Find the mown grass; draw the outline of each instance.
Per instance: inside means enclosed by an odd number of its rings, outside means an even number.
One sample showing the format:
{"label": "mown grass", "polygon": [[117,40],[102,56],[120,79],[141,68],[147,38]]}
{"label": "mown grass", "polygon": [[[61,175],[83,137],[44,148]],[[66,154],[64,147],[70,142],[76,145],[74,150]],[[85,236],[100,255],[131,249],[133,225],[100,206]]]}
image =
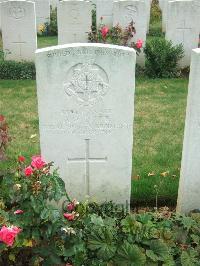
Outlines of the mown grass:
{"label": "mown grass", "polygon": [[[187,79],[156,80],[138,79],[136,86],[135,113],[133,170],[132,191],[132,198],[133,204],[142,205],[153,205],[155,201],[155,194],[154,185],[159,185],[159,198],[161,205],[165,199],[166,204],[175,205],[177,194],[183,135],[185,112],[187,89]],[[6,116],[10,127],[10,132],[12,139],[7,151],[9,161],[0,163],[0,169],[5,169],[14,165],[17,156],[21,153],[27,157],[40,152],[39,147],[38,118],[37,110],[36,87],[35,81],[4,81],[0,80],[0,112]],[[159,174],[170,171],[165,177]],[[147,176],[150,172],[153,176]]]}

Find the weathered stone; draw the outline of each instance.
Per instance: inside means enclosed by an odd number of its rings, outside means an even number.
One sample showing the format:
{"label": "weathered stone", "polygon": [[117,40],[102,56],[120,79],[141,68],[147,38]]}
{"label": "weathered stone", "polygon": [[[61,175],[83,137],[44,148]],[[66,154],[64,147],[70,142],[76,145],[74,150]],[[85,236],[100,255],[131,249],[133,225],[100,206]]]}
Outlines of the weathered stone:
{"label": "weathered stone", "polygon": [[88,33],[91,29],[92,23],[92,4],[90,1],[78,0],[66,0],[68,1],[63,1],[59,2],[58,7],[58,43],[61,44],[74,43],[79,42],[83,42],[83,43],[88,41]]}
{"label": "weathered stone", "polygon": [[36,20],[35,11],[35,4],[32,2],[23,0],[21,1],[8,1],[1,3],[2,28],[2,32],[3,48],[6,60],[14,60],[19,61],[26,60],[33,61],[35,57],[35,51],[37,48]]}
{"label": "weathered stone", "polygon": [[38,50],[36,54],[37,84],[40,130],[41,153],[49,161],[54,161],[56,166],[60,166],[59,171],[66,184],[66,188],[72,198],[83,200],[89,195],[91,199],[100,202],[112,200],[116,203],[130,203],[132,160],[133,126],[135,75],[135,64],[136,54],[134,49],[112,45],[96,44],[72,44]]}
{"label": "weathered stone", "polygon": [[186,116],[185,129],[183,149],[182,160],[181,173],[178,196],[177,211],[187,213],[195,209],[200,209],[200,176],[199,178],[200,170],[200,136],[199,132],[200,128],[200,106],[199,102],[200,96],[200,91],[199,87],[200,81],[200,49],[196,49],[192,51],[192,58],[190,74],[189,90],[188,94],[187,107],[187,112]]}

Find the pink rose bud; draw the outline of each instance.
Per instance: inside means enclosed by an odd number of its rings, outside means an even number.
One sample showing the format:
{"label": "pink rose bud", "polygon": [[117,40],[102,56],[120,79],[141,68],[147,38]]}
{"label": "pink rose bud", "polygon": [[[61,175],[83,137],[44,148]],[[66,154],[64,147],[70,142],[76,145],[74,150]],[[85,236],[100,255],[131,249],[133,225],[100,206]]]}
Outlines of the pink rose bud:
{"label": "pink rose bud", "polygon": [[25,161],[25,157],[23,156],[19,156],[18,158],[18,162],[24,162]]}
{"label": "pink rose bud", "polygon": [[39,169],[43,168],[46,164],[46,163],[40,155],[36,156],[33,156],[32,158],[32,162],[31,163],[32,167],[33,167],[39,170]]}
{"label": "pink rose bud", "polygon": [[28,166],[28,167],[24,169],[24,172],[27,177],[33,174],[33,170],[31,166]]}
{"label": "pink rose bud", "polygon": [[143,45],[143,42],[140,38],[136,43],[136,47],[139,49],[141,49]]}
{"label": "pink rose bud", "polygon": [[25,212],[22,210],[17,210],[13,213],[17,215],[19,214],[23,214]]}
{"label": "pink rose bud", "polygon": [[67,207],[68,212],[69,211],[73,211],[75,207],[74,203],[72,202],[68,204]]}
{"label": "pink rose bud", "polygon": [[9,227],[3,226],[0,231],[0,241],[4,242],[7,246],[12,246],[14,242],[15,238],[21,231],[21,229],[15,226],[11,227]]}
{"label": "pink rose bud", "polygon": [[0,122],[3,122],[5,119],[6,118],[2,115],[0,115]]}
{"label": "pink rose bud", "polygon": [[75,218],[75,213],[64,213],[64,217],[69,221],[73,221]]}
{"label": "pink rose bud", "polygon": [[107,38],[106,37],[109,31],[109,28],[105,26],[101,28],[101,33],[103,38]]}

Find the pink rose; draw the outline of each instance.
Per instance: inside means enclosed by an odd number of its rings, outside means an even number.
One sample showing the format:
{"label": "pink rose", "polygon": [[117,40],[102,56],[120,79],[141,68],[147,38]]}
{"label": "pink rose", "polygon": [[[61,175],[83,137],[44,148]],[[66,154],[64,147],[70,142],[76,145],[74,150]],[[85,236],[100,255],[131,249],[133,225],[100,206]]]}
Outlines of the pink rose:
{"label": "pink rose", "polygon": [[72,202],[68,204],[67,207],[68,212],[69,211],[73,211],[75,207],[74,203]]}
{"label": "pink rose", "polygon": [[15,238],[21,231],[21,229],[15,226],[11,227],[9,227],[3,226],[0,231],[0,241],[4,242],[7,246],[12,246],[14,242]]}
{"label": "pink rose", "polygon": [[17,215],[18,214],[23,214],[25,212],[22,210],[17,210],[13,213]]}
{"label": "pink rose", "polygon": [[107,38],[106,37],[109,31],[109,28],[105,26],[101,28],[101,33],[103,38]]}
{"label": "pink rose", "polygon": [[43,168],[46,164],[46,163],[40,155],[36,156],[33,156],[32,158],[32,162],[31,163],[32,167],[33,167],[39,170],[39,169]]}
{"label": "pink rose", "polygon": [[64,213],[64,217],[69,221],[73,221],[75,218],[75,213]]}
{"label": "pink rose", "polygon": [[33,170],[31,166],[28,166],[28,167],[24,169],[24,172],[27,177],[33,174]]}
{"label": "pink rose", "polygon": [[138,41],[137,39],[136,46],[138,49],[141,49],[143,45],[143,42],[140,38]]}

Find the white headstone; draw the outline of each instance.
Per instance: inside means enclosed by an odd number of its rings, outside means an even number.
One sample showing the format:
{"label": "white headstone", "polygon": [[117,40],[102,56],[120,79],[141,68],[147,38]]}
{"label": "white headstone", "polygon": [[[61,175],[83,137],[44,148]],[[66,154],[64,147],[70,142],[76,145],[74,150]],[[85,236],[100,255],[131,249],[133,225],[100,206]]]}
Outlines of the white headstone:
{"label": "white headstone", "polygon": [[108,26],[108,27],[112,27],[113,23],[113,1],[115,0],[96,0],[96,19],[97,27],[102,24]]}
{"label": "white headstone", "polygon": [[44,25],[46,23],[50,23],[50,1],[48,0],[33,0],[31,1],[35,2],[36,13],[37,29],[38,29],[40,25]]}
{"label": "white headstone", "polygon": [[66,188],[72,198],[83,200],[88,195],[94,200],[100,202],[112,200],[116,203],[130,203],[131,182],[134,104],[135,74],[135,64],[136,54],[134,49],[114,45],[96,44],[71,44],[42,49],[36,52],[37,85],[40,129],[41,152],[47,161],[54,161],[56,166],[60,167],[59,171],[66,184]]}
{"label": "white headstone", "polygon": [[92,4],[90,1],[78,0],[66,0],[68,1],[63,1],[59,2],[58,7],[58,42],[59,44],[63,44],[81,42],[88,42],[88,34],[91,30],[92,22]]}
{"label": "white headstone", "polygon": [[37,48],[36,20],[35,11],[35,4],[32,2],[23,0],[21,1],[11,1],[3,2],[1,5],[2,29],[3,48],[6,60],[14,60],[19,61],[24,60],[33,61],[35,57],[35,51]]}
{"label": "white headstone", "polygon": [[198,16],[193,1],[187,0],[183,0],[181,1],[170,1],[168,4],[168,14],[166,34],[166,39],[171,40],[174,45],[183,44],[185,54],[183,60],[181,60],[180,65],[182,67],[190,66],[191,50],[198,47],[199,35],[199,28],[197,22]]}
{"label": "white headstone", "polygon": [[[124,29],[129,25],[132,20],[135,24],[136,29],[136,33],[134,36],[132,41],[136,42],[139,39],[141,39],[145,45],[146,40],[147,24],[147,19],[146,21],[147,15],[147,6],[145,2],[144,1],[136,0],[123,0],[119,1],[115,1],[114,3],[113,14],[113,25],[115,26],[118,24]],[[137,64],[144,65],[144,55],[145,54],[141,53],[137,60]]]}
{"label": "white headstone", "polygon": [[189,91],[188,93],[187,110],[185,128],[184,142],[183,147],[182,162],[181,173],[178,196],[177,211],[187,213],[195,209],[200,209],[200,179],[199,175],[200,171],[200,136],[199,132],[200,128],[200,68],[200,49],[196,49],[192,51],[192,58],[190,74]]}

